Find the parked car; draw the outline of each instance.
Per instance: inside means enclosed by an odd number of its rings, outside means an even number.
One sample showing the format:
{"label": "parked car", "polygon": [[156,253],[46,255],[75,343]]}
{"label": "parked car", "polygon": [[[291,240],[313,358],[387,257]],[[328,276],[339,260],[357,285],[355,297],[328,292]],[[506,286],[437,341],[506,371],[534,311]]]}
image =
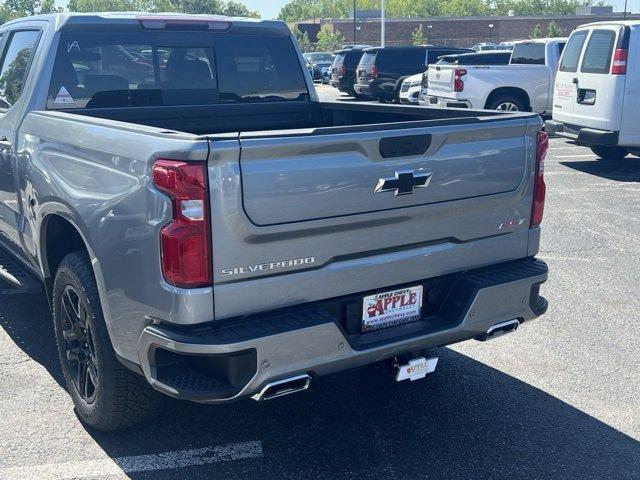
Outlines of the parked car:
{"label": "parked car", "polygon": [[[468,53],[464,53],[445,55],[438,58],[436,65],[440,65],[444,64],[451,65],[505,65],[509,64],[511,57],[511,51],[488,51]],[[428,96],[428,69],[422,76],[421,86],[419,96],[419,104],[425,106],[429,105]]]}
{"label": "parked car", "polygon": [[486,51],[497,50],[497,46],[493,43],[487,42],[483,42],[485,43],[479,43],[472,46],[471,49],[478,52],[482,51]]}
{"label": "parked car", "polygon": [[364,97],[378,100],[382,102],[389,102],[397,99],[402,80],[410,76],[423,73],[429,64],[434,63],[439,56],[450,53],[467,52],[471,50],[451,47],[431,46],[414,46],[388,47],[378,47],[365,50],[357,68],[357,75],[354,87],[356,93]]}
{"label": "parked car", "polygon": [[349,49],[344,49],[337,52],[331,69],[331,75],[330,84],[342,92],[353,96],[360,99],[360,95],[355,91],[354,86],[356,78],[356,69],[363,54],[364,49],[360,48],[353,48]]}
{"label": "parked car", "polygon": [[595,154],[604,159],[621,159],[629,153],[640,155],[640,124],[636,107],[640,110],[640,92],[638,88],[640,81],[640,21],[601,22],[580,26],[572,34],[563,53],[558,73],[555,80],[553,120],[546,122],[548,132],[575,140],[577,144],[589,146]]}
{"label": "parked car", "polygon": [[402,81],[401,86],[399,93],[399,102],[406,104],[418,104],[422,85],[423,74],[418,74],[408,77]]}
{"label": "parked car", "polygon": [[553,85],[561,52],[566,42],[564,38],[540,39],[517,42],[513,51],[508,65],[468,65],[462,68],[458,65],[431,65],[428,74],[428,101],[430,106],[501,110],[506,111],[531,111],[543,114],[550,113],[552,109]]}
{"label": "parked car", "polygon": [[331,66],[334,60],[334,54],[327,52],[311,52],[302,54],[310,66],[314,82],[329,83]]}
{"label": "parked car", "polygon": [[[421,378],[434,369],[438,359],[425,356],[426,349],[472,339],[487,340],[516,330],[520,324],[544,313],[547,307],[539,287],[547,278],[547,266],[537,259],[545,191],[542,166],[548,142],[539,116],[527,112],[508,116],[486,111],[441,112],[412,106],[320,102],[286,23],[214,16],[140,13],[62,14],[22,18],[1,25],[0,77],[11,71],[12,84],[0,83],[0,94],[9,106],[0,118],[1,152],[12,160],[1,167],[13,180],[0,184],[0,243],[13,254],[16,268],[27,272],[9,281],[21,289],[30,275],[41,281],[50,299],[62,372],[80,420],[98,430],[118,430],[147,418],[157,404],[154,389],[172,397],[206,403],[223,403],[245,398],[266,400],[305,390],[320,376],[395,358],[396,380]],[[135,66],[110,74],[109,50],[139,48],[169,51],[166,67],[155,61],[150,79],[140,80]],[[75,64],[91,69],[79,85]]]}
{"label": "parked car", "polygon": [[502,50],[511,51],[514,49],[516,41],[510,41],[508,42],[501,42],[501,43],[497,45],[496,49],[498,50]]}

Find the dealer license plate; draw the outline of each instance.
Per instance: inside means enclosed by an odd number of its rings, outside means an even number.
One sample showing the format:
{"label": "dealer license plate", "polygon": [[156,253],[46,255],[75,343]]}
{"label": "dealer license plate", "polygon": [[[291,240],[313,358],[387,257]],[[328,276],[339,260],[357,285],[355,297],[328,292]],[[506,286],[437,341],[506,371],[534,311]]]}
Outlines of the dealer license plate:
{"label": "dealer license plate", "polygon": [[362,332],[369,332],[398,325],[414,322],[421,319],[421,313],[423,293],[423,286],[415,286],[367,296],[363,299]]}

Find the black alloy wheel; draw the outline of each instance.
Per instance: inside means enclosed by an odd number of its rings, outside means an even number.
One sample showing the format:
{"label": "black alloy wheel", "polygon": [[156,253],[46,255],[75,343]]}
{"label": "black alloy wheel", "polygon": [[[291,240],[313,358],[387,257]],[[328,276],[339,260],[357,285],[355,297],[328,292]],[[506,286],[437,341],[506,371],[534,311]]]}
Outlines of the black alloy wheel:
{"label": "black alloy wheel", "polygon": [[74,385],[80,396],[89,404],[94,402],[100,379],[95,345],[90,322],[88,321],[87,308],[74,286],[68,284],[63,291],[62,300],[62,332],[68,369]]}

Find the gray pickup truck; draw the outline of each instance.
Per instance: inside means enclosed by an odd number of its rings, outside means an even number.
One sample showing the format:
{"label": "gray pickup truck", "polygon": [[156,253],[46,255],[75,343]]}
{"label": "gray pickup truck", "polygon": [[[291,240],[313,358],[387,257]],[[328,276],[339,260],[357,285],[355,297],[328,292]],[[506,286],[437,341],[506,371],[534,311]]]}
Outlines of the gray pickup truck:
{"label": "gray pickup truck", "polygon": [[398,379],[422,377],[436,365],[423,351],[473,338],[487,341],[543,314],[548,304],[538,291],[547,277],[547,266],[537,259],[545,191],[543,164],[548,142],[537,114],[423,108],[410,106],[320,102],[301,54],[285,23],[203,16],[128,14],[60,14],[16,20],[0,27],[2,56],[0,79],[0,238],[4,251],[0,274],[18,289],[41,279],[51,303],[63,372],[80,418],[90,427],[113,431],[144,419],[156,409],[163,395],[210,404],[251,397],[261,401],[306,389],[315,377],[384,360],[397,361]]}

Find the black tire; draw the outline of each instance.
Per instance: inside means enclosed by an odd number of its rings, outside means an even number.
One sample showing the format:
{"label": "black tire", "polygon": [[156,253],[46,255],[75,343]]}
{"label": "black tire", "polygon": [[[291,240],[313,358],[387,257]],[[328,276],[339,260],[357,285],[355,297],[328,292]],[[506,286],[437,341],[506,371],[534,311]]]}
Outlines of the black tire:
{"label": "black tire", "polygon": [[629,153],[628,149],[622,147],[600,146],[590,146],[593,153],[602,159],[607,160],[620,160],[626,157]]}
{"label": "black tire", "polygon": [[524,104],[521,99],[515,96],[507,95],[499,95],[489,100],[487,103],[486,109],[492,110],[507,111],[515,112],[518,111],[526,111],[526,108]]}
{"label": "black tire", "polygon": [[78,416],[86,425],[101,431],[113,431],[123,429],[143,421],[154,414],[161,396],[151,388],[144,377],[129,370],[117,359],[110,340],[100,304],[95,280],[88,255],[84,252],[75,252],[66,256],[61,263],[56,274],[53,292],[53,313],[55,332],[63,373]]}

